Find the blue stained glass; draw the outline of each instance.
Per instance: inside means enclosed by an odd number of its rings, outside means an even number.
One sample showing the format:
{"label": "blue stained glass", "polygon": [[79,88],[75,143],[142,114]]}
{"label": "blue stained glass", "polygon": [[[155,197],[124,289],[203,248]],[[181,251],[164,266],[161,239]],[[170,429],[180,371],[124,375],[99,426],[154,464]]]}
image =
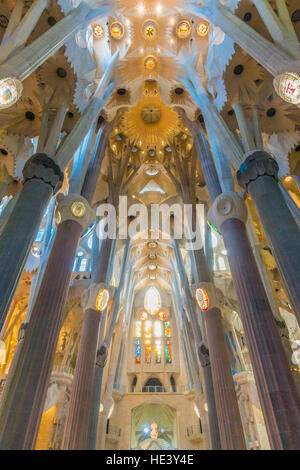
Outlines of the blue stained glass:
{"label": "blue stained glass", "polygon": [[139,364],[140,362],[141,364],[141,342],[138,338],[138,340],[136,340],[136,344],[135,359],[135,363]]}
{"label": "blue stained glass", "polygon": [[165,348],[166,359],[166,363],[169,364],[173,363],[172,362],[172,349],[170,341],[167,341]]}

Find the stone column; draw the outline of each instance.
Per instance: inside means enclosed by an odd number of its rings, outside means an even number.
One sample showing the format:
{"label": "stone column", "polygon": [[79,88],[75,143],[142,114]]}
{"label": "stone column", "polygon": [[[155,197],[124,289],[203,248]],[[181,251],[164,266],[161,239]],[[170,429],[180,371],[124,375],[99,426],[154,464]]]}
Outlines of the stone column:
{"label": "stone column", "polygon": [[[23,187],[12,206],[12,211],[0,234],[0,258],[3,262],[0,267],[0,306],[1,310],[0,319],[0,328],[1,328],[16,288],[30,249],[50,197],[61,187],[63,176],[62,171],[66,168],[75,152],[109,97],[113,87],[109,84],[102,98],[95,96],[86,108],[83,114],[57,151],[53,160],[46,155],[39,152],[26,162],[23,172],[25,182]],[[113,57],[108,69],[104,72],[108,81],[117,57]],[[102,94],[101,90],[104,86],[99,85],[98,92]]]}
{"label": "stone column", "polygon": [[42,216],[52,195],[60,188],[63,180],[63,175],[58,166],[51,158],[44,154],[36,154],[27,161],[23,171],[24,179],[24,183],[23,187],[10,216],[1,233],[0,240],[0,257],[1,261],[0,268],[0,329],[2,328],[7,312],[17,286],[36,233],[39,227]]}
{"label": "stone column", "polygon": [[13,377],[9,382],[9,389],[5,395],[6,401],[1,403],[0,418],[0,449],[30,449],[34,448],[50,377],[59,333],[63,320],[63,308],[65,304],[72,272],[73,261],[75,256],[79,238],[91,223],[93,213],[85,199],[77,195],[71,195],[61,198],[57,211],[59,222],[57,233],[41,285],[32,310],[31,316],[15,368]]}
{"label": "stone column", "polygon": [[247,216],[246,206],[240,197],[234,193],[223,193],[215,201],[209,212],[209,218],[223,235],[235,288],[239,302],[241,318],[247,341],[250,356],[270,443],[273,449],[298,449],[300,444],[300,402],[283,348],[273,314],[266,295],[247,236],[245,224]]}
{"label": "stone column", "polygon": [[[194,302],[192,297],[183,265],[182,257],[181,256],[176,242],[175,247],[175,255],[182,283],[185,287],[185,291],[193,333],[199,361],[202,368],[204,386],[208,408],[208,417],[211,449],[216,450],[221,449],[220,435],[218,421],[213,384],[212,378],[211,365],[208,348],[206,346],[204,342],[201,329],[198,321]],[[180,303],[181,296],[180,295],[176,275],[173,276],[177,302]],[[183,320],[186,320],[186,316]]]}
{"label": "stone column", "polygon": [[[0,47],[0,63],[3,63],[8,56],[14,51],[20,47],[24,46],[40,18],[44,10],[49,4],[49,0],[35,0],[24,17],[16,27],[12,33]],[[19,5],[17,5],[17,9],[19,9]]]}
{"label": "stone column", "polygon": [[117,365],[117,362],[119,358],[119,353],[120,349],[123,330],[123,314],[120,315],[119,324],[116,333],[115,339],[109,364],[109,370],[106,383],[105,393],[103,397],[103,409],[99,439],[99,449],[104,451],[105,447],[105,442],[107,421],[110,414],[111,408],[114,404],[112,393],[115,377]]}
{"label": "stone column", "polygon": [[112,245],[112,240],[108,238],[103,240],[98,260],[98,275],[90,287],[86,301],[82,331],[76,365],[69,406],[66,421],[62,448],[70,450],[78,449],[83,450],[87,449],[88,430],[90,425],[94,378],[99,329],[101,314],[96,308],[96,300],[98,292],[102,289],[107,288],[105,284],[111,245]]}
{"label": "stone column", "polygon": [[186,8],[198,16],[208,18],[214,25],[218,26],[235,42],[252,57],[273,75],[275,76],[285,71],[295,72],[300,71],[300,56],[295,49],[295,55],[291,55],[281,48],[268,40],[261,35],[235,15],[229,8],[223,5],[217,0],[213,0],[206,6],[195,5],[192,3],[186,5]]}
{"label": "stone column", "polygon": [[222,450],[237,450],[246,448],[242,425],[231,370],[229,364],[229,358],[222,321],[220,310],[216,307],[213,307],[203,313],[205,324],[212,368],[212,374],[220,434]]}
{"label": "stone column", "polygon": [[121,292],[124,286],[124,282],[126,273],[129,249],[129,240],[127,240],[124,252],[119,283],[118,288],[114,295],[114,300],[112,306],[112,310],[108,330],[103,341],[98,343],[98,348],[96,356],[95,371],[92,398],[90,409],[90,422],[88,434],[87,449],[92,450],[96,448],[98,425],[99,413],[102,387],[103,373],[112,339],[114,328],[119,314],[120,300]]}
{"label": "stone column", "polygon": [[86,445],[92,395],[98,333],[101,313],[95,309],[97,294],[104,286],[100,284],[91,284],[88,290],[88,302],[84,312],[84,317],[76,366],[67,415],[63,440],[62,449],[75,449],[82,450],[86,449]]}
{"label": "stone column", "polygon": [[[220,434],[221,446],[223,450],[228,449],[236,450],[246,448],[243,432],[242,424],[239,412],[235,390],[229,362],[229,358],[225,338],[225,333],[223,327],[221,313],[219,309],[211,298],[211,306],[203,315],[207,337],[214,393]],[[200,283],[210,284],[210,289],[212,293],[211,297],[215,297],[213,284],[209,283],[209,273],[204,254],[203,249],[195,252],[196,258],[196,264]],[[201,340],[199,357],[204,364],[207,359],[203,355],[205,352],[202,346],[206,347]],[[180,272],[184,271],[179,267],[182,263],[180,260],[181,255],[175,243],[176,256]],[[184,281],[185,290],[187,295],[186,283]]]}
{"label": "stone column", "polygon": [[299,322],[300,322],[300,234],[299,229],[290,211],[285,202],[282,194],[278,185],[278,166],[276,161],[267,153],[263,151],[256,151],[247,157],[237,173],[237,178],[240,185],[245,188],[254,202],[282,278],[289,299]]}
{"label": "stone column", "polygon": [[[51,28],[34,41],[28,46],[18,52],[8,59],[5,63],[0,66],[0,78],[11,77],[15,77],[21,81],[23,81],[61,47],[65,44],[68,39],[79,29],[82,28],[82,24],[87,20],[87,16],[91,21],[94,16],[100,17],[108,13],[110,7],[106,5],[92,10],[90,6],[85,2],[81,2],[79,6],[68,14]],[[97,3],[94,0],[91,4]]]}

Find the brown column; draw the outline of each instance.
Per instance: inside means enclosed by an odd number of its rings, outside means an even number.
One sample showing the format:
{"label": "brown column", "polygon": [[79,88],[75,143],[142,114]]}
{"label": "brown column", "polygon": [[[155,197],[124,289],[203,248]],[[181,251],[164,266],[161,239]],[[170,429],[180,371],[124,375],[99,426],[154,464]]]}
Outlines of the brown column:
{"label": "brown column", "polygon": [[255,261],[247,236],[245,224],[237,219],[228,219],[221,225],[221,229],[227,251],[230,266],[240,307],[240,312],[248,346],[250,356],[270,443],[273,449],[300,449],[300,401],[288,364],[280,337]]}
{"label": "brown column", "polygon": [[72,220],[67,220],[58,226],[57,233],[37,298],[33,308],[30,321],[28,325],[19,357],[9,389],[5,395],[5,402],[1,403],[0,420],[0,449],[30,449],[34,448],[46,396],[60,329],[63,321],[63,311],[69,286],[72,271],[72,267],[79,239],[82,229],[80,224]]}
{"label": "brown column", "polygon": [[84,311],[84,319],[75,373],[73,381],[71,395],[65,427],[62,449],[72,449],[85,450],[88,436],[88,429],[90,417],[90,405],[92,398],[94,375],[99,325],[101,313],[91,308]]}
{"label": "brown column", "polygon": [[[58,226],[56,237],[50,254],[45,272],[26,332],[20,355],[7,389],[0,411],[0,449],[30,449],[34,448],[45,401],[59,334],[63,319],[63,311],[66,300],[72,273],[73,264],[79,240],[83,231],[83,226],[88,226],[91,222],[90,218],[92,212],[87,201],[81,196],[71,195],[60,200],[62,217],[62,221]],[[72,203],[78,199],[85,205],[86,211],[84,215],[78,218],[78,223],[71,209]],[[100,158],[98,148],[91,164],[94,164],[94,159]]]}
{"label": "brown column", "polygon": [[[89,307],[84,313],[83,325],[76,365],[70,400],[65,427],[62,449],[75,450],[87,450],[87,445],[88,433],[91,417],[91,413],[97,349],[99,328],[101,317],[101,313]],[[108,238],[102,241],[102,245],[98,259],[98,270],[96,274],[94,282],[105,282],[109,262],[112,240]]]}
{"label": "brown column", "polygon": [[208,345],[210,354],[210,358],[212,366],[212,373],[220,433],[222,450],[232,450],[245,449],[246,447],[240,415],[231,370],[229,364],[229,358],[222,321],[220,310],[215,307],[203,313],[206,329]]}
{"label": "brown column", "polygon": [[[240,312],[248,346],[265,422],[270,442],[273,449],[300,449],[299,439],[300,413],[299,399],[269,302],[260,277],[247,235],[245,225],[242,219],[244,202],[233,199],[233,193],[227,195],[233,204],[232,211],[236,210],[237,219],[229,213],[221,222],[221,230],[227,252],[233,280],[239,302]],[[258,152],[261,162],[260,170],[257,174],[255,162],[249,156],[249,170],[246,163],[238,176],[240,180],[250,181],[260,187],[262,194],[260,201],[267,208],[263,214],[271,214],[270,219],[266,225],[272,232],[272,237],[281,239],[286,242],[285,252],[289,250],[286,234],[288,223],[282,222],[282,212],[290,219],[291,215],[281,210],[278,217],[278,209],[282,207],[282,199],[276,182],[273,176],[265,176],[268,186],[256,182],[262,179],[266,169],[265,165],[269,160]],[[197,147],[205,178],[210,182],[208,189],[213,203],[218,195],[220,188],[217,175],[211,168],[213,162],[208,146],[201,132],[201,139],[202,147]],[[271,217],[276,218],[281,225],[281,230],[274,229],[276,224],[272,222]],[[277,172],[273,169],[274,162],[271,160],[269,168],[270,175]],[[276,190],[270,190],[271,185],[276,186]],[[292,230],[294,239],[296,239],[296,232]],[[289,284],[296,287],[296,281]],[[206,164],[210,159],[211,165]],[[295,250],[290,252],[292,257]],[[293,260],[294,266],[298,264]]]}

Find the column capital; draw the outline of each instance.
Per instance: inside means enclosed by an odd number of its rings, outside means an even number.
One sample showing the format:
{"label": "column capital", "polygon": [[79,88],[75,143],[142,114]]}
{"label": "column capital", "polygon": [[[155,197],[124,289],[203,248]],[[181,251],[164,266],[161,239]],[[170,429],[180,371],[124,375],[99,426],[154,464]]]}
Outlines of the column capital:
{"label": "column capital", "polygon": [[273,177],[278,182],[278,174],[279,168],[277,162],[269,153],[259,150],[249,154],[242,164],[237,172],[237,180],[240,186],[247,190],[249,184],[257,179],[262,176],[269,176]]}
{"label": "column capital", "polygon": [[107,306],[109,299],[110,295],[110,291],[105,283],[91,283],[87,289],[83,291],[81,299],[81,304],[85,311],[89,309],[96,310],[100,313],[104,311]]}
{"label": "column capital", "polygon": [[209,210],[207,215],[209,220],[220,232],[222,224],[227,220],[234,218],[246,223],[247,219],[247,209],[246,205],[244,201],[238,194],[234,192],[229,191],[221,194],[216,198]]}
{"label": "column capital", "polygon": [[45,184],[49,184],[53,189],[54,193],[55,193],[61,188],[64,177],[64,175],[60,168],[54,160],[43,153],[37,153],[32,156],[25,164],[24,169],[23,167],[24,184],[28,181],[34,179],[38,179],[42,180]]}
{"label": "column capital", "polygon": [[72,193],[65,196],[59,194],[57,198],[58,200],[58,204],[55,215],[55,220],[57,225],[67,220],[72,220],[80,224],[82,229],[82,234],[89,227],[95,218],[94,212],[87,200],[83,197],[77,194],[72,194]]}

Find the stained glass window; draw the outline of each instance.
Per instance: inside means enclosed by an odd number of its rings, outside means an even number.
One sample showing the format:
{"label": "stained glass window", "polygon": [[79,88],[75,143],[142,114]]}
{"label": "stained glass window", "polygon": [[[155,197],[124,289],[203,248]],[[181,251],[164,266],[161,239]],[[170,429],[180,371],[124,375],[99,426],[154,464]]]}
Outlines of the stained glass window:
{"label": "stained glass window", "polygon": [[162,361],[162,349],[161,342],[160,340],[156,340],[155,343],[155,362],[156,364],[160,364]]}
{"label": "stained glass window", "polygon": [[137,339],[139,340],[136,340],[136,344],[135,357],[135,362],[136,364],[140,364],[141,362],[141,340]]}
{"label": "stained glass window", "polygon": [[155,360],[155,364],[161,364],[161,357],[162,353],[161,342],[162,341],[159,340],[155,341],[154,350]]}
{"label": "stained glass window", "polygon": [[161,299],[160,295],[158,291],[155,287],[151,286],[146,292],[144,302],[144,306],[148,313],[152,314],[150,315],[155,315],[160,310],[161,306]]}
{"label": "stained glass window", "polygon": [[152,321],[148,320],[146,322],[145,320],[145,325],[144,332],[145,338],[151,338],[151,333]]}
{"label": "stained glass window", "polygon": [[148,314],[144,311],[142,312],[141,312],[139,316],[142,321],[143,319],[143,321],[147,319],[148,318]]}
{"label": "stained glass window", "polygon": [[151,345],[150,340],[148,340],[146,341],[145,350],[145,362],[147,363],[151,363]]}
{"label": "stained glass window", "polygon": [[167,316],[167,315],[164,311],[160,311],[158,314],[159,319],[162,321],[166,320]]}
{"label": "stained glass window", "polygon": [[139,338],[141,337],[141,328],[142,324],[141,321],[136,321],[136,337]]}
{"label": "stained glass window", "polygon": [[155,321],[154,324],[154,336],[157,337],[161,337],[162,335],[162,323],[159,321]]}
{"label": "stained glass window", "polygon": [[170,340],[167,340],[166,343],[165,350],[166,358],[166,362],[167,364],[171,364],[172,362],[172,349]]}
{"label": "stained glass window", "polygon": [[164,331],[165,337],[170,337],[171,335],[171,333],[170,322],[168,321],[164,323]]}

